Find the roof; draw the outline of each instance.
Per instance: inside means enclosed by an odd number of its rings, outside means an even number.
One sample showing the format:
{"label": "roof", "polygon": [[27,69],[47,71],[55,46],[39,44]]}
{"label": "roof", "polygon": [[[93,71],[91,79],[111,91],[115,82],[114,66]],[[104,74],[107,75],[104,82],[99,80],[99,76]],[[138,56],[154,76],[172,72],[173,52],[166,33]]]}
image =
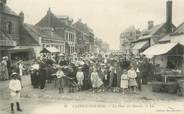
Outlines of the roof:
{"label": "roof", "polygon": [[153,35],[157,33],[165,24],[166,23],[161,23],[163,24],[155,25],[152,29],[148,30],[149,35]]}
{"label": "roof", "polygon": [[48,10],[46,15],[36,24],[36,26],[47,27],[67,27],[73,29],[72,25],[69,25],[62,21],[62,20],[66,19],[71,22],[73,22],[73,19],[72,19],[65,15],[57,15],[51,12],[51,10]]}
{"label": "roof", "polygon": [[87,26],[88,25],[81,22],[83,21],[80,20],[73,24],[73,25],[77,30],[82,31],[85,33],[89,34],[90,33],[94,33],[93,29],[91,29],[91,28]]}
{"label": "roof", "polygon": [[12,40],[11,39],[8,35],[1,31],[0,32],[0,46],[16,46],[16,42]]}
{"label": "roof", "polygon": [[4,10],[3,12],[10,15],[19,16],[12,10],[11,9],[9,6],[5,5]]}
{"label": "roof", "polygon": [[150,44],[146,41],[142,42],[140,42],[136,43],[134,47],[132,48],[135,50],[139,50],[143,48],[148,46]]}
{"label": "roof", "polygon": [[165,24],[166,23],[161,23],[163,24],[155,25],[152,29],[148,30],[144,30],[142,34],[144,35],[142,36],[140,36],[139,39],[138,39],[135,41],[133,42],[138,42],[144,40],[146,40],[150,38],[158,32]]}
{"label": "roof", "polygon": [[184,32],[184,22],[181,24],[180,24],[172,34],[183,34]]}
{"label": "roof", "polygon": [[179,42],[180,39],[178,38],[183,38],[184,36],[184,22],[178,26],[173,33],[172,33],[168,35],[167,35],[158,41],[161,42],[169,42],[173,39],[177,39]]}
{"label": "roof", "polygon": [[36,41],[39,41],[39,37],[42,37],[44,39],[49,39],[50,40],[54,39],[55,40],[64,41],[64,38],[58,35],[54,32],[52,28],[48,27],[40,27],[28,24],[24,24],[24,27],[29,33]]}
{"label": "roof", "polygon": [[142,54],[147,56],[148,58],[152,58],[153,56],[166,54],[167,53],[177,45],[180,43],[168,43],[166,44],[157,44],[152,46],[145,50]]}
{"label": "roof", "polygon": [[171,36],[169,35],[164,36],[161,40],[160,38],[159,42],[170,42]]}
{"label": "roof", "polygon": [[66,15],[54,15],[58,18],[61,19],[65,19],[70,18]]}

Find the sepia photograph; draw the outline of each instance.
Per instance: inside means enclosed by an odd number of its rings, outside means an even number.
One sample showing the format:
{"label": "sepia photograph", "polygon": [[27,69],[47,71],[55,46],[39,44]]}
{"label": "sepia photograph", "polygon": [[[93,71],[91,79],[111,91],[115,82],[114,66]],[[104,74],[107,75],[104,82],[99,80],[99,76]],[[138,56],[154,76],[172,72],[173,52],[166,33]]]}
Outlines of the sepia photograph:
{"label": "sepia photograph", "polygon": [[105,114],[184,114],[184,17],[183,13],[184,9],[184,0],[0,0],[0,114],[98,114],[96,113]]}

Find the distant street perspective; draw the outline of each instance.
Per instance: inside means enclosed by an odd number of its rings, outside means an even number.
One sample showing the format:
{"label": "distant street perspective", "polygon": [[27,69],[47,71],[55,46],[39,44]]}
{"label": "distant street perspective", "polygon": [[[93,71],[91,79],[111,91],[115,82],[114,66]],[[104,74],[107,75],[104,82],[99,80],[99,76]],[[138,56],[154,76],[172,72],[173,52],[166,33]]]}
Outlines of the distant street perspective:
{"label": "distant street perspective", "polygon": [[[152,19],[147,21],[147,27],[143,29],[133,26],[126,27],[122,26],[123,31],[118,33],[118,40],[110,37],[104,38],[99,35],[98,30],[102,29],[99,21],[96,28],[89,23],[95,23],[95,19],[87,24],[82,18],[69,16],[70,15],[57,14],[58,1],[54,4],[50,5],[51,1],[44,1],[43,3],[48,2],[49,6],[41,15],[35,17],[40,17],[35,24],[31,24],[26,19],[32,18],[32,16],[28,16],[22,11],[16,13],[19,4],[24,9],[20,1],[15,4],[15,0],[0,0],[0,114],[69,114],[73,113],[86,114],[102,113],[109,114],[130,114],[134,113],[139,114],[184,114],[184,24],[175,25],[173,21],[175,5],[176,1],[169,0],[161,1],[157,1],[158,4],[162,3],[165,10],[158,10],[165,13],[166,16],[159,14],[166,19],[160,24],[156,25]],[[121,8],[118,3],[132,4],[131,1],[117,1],[112,3],[112,7],[102,12],[107,13],[118,12]],[[108,7],[111,2],[102,1],[99,3],[89,1],[92,5],[84,9],[89,10],[95,4],[95,6],[101,5]],[[89,12],[84,14],[80,12],[81,16],[86,19],[93,19]],[[106,33],[104,36],[108,36],[111,31],[113,35],[116,30],[112,31],[108,28],[103,28]],[[77,13],[79,10],[71,10],[77,6],[72,1],[72,7],[69,11]],[[103,25],[109,27],[107,24],[116,23],[112,19],[111,22]],[[132,11],[130,4],[126,9]],[[9,5],[15,6],[15,12]],[[67,1],[62,0],[64,5],[67,5]],[[34,0],[29,0],[30,4],[34,3]],[[110,27],[119,28],[115,24]],[[118,45],[119,49],[111,48]],[[144,0],[141,3],[148,4]],[[148,14],[155,16],[153,12]],[[99,12],[92,13],[99,15]],[[151,12],[152,10],[148,8],[147,10]],[[115,40],[116,45],[112,44]],[[76,0],[75,3],[81,3]],[[139,7],[140,3],[136,3]],[[138,13],[133,15],[140,15]]]}

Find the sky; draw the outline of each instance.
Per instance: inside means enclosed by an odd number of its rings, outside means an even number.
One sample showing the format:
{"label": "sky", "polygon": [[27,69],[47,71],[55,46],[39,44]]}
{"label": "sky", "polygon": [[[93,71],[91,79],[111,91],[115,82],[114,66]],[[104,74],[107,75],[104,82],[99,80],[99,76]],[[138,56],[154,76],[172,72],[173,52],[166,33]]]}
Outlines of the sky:
{"label": "sky", "polygon": [[[58,15],[67,15],[72,18],[76,21],[81,18],[83,22],[93,29],[97,37],[102,39],[109,44],[111,49],[119,49],[120,33],[127,28],[131,26],[135,26],[137,28],[141,30],[147,27],[147,23],[149,20],[153,20],[155,25],[165,22],[166,18],[165,16],[166,10],[165,11],[166,5],[166,0],[7,0],[9,7],[17,13],[23,11],[25,15],[25,23],[35,24],[44,16],[49,8],[51,8],[52,12]],[[184,13],[183,15],[184,7],[184,0],[173,0],[173,23],[177,26],[183,22],[184,22]]]}

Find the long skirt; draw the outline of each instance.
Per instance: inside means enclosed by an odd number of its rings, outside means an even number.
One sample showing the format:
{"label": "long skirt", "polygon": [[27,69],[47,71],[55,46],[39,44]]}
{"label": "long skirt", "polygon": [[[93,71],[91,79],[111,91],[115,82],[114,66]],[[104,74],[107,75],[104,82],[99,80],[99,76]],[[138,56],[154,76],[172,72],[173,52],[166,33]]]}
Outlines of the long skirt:
{"label": "long skirt", "polygon": [[63,78],[58,78],[57,81],[57,87],[60,88],[64,88],[65,84],[65,79]]}
{"label": "long skirt", "polygon": [[114,74],[113,78],[112,87],[117,87],[118,86],[117,81],[117,74]]}
{"label": "long skirt", "polygon": [[102,86],[103,84],[103,83],[100,78],[95,79],[97,80],[92,80],[92,87],[94,88],[98,88]]}
{"label": "long skirt", "polygon": [[6,80],[10,78],[9,77],[8,70],[7,69],[1,72],[2,80]]}

